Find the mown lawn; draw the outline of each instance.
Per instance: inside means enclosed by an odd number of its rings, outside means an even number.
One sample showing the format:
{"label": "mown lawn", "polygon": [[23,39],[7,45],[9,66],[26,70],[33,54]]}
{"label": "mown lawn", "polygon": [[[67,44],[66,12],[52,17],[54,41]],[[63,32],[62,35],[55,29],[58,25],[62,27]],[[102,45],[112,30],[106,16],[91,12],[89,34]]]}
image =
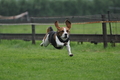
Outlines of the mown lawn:
{"label": "mown lawn", "polygon": [[32,46],[31,41],[27,42],[20,40],[1,40],[0,43],[0,80],[120,80],[120,44],[116,44],[116,47],[111,47],[109,43],[109,46],[105,49],[104,50],[103,45],[104,44],[100,43],[97,45],[96,45],[89,43],[86,42],[81,45],[82,44],[78,44],[75,42],[71,42],[72,53],[75,55],[73,57],[69,57],[67,52],[66,48],[59,50],[54,49],[50,44],[47,48],[39,46],[39,43],[42,41],[37,41],[35,45],[33,45]]}
{"label": "mown lawn", "polygon": [[[77,24],[73,23],[71,29],[71,34],[102,34],[102,23],[88,24]],[[31,25],[0,25],[0,33],[31,33],[32,32],[31,27]],[[42,25],[36,25],[35,28],[35,32],[38,33],[46,33],[46,29],[50,26],[52,26],[55,31],[56,31],[56,29],[54,25],[55,24],[49,24],[45,25],[41,24]],[[112,33],[115,34],[120,34],[120,23],[111,23],[112,29]],[[110,31],[109,24],[105,24],[107,25],[107,34],[110,34]],[[61,25],[60,23],[60,27],[62,27],[66,25],[62,23]]]}
{"label": "mown lawn", "polygon": [[[112,47],[110,46],[111,44],[109,43],[107,48],[105,49],[104,50],[103,45],[104,44],[100,43],[97,45],[92,44],[87,42],[85,42],[82,44],[77,44],[77,42],[71,42],[72,53],[75,55],[73,57],[69,57],[66,48],[62,49],[63,50],[58,50],[54,48],[50,45],[46,48],[39,45],[41,41],[36,41],[36,44],[34,45],[31,44],[31,41],[25,42],[27,41],[17,40],[0,40],[0,80],[120,80],[120,44],[118,43],[117,42],[116,47]],[[74,34],[102,34],[102,31],[101,24],[73,24],[71,29],[71,33]],[[0,33],[31,33],[31,26],[29,25],[4,25],[0,26]],[[56,30],[55,26],[52,24],[48,25],[36,25],[36,33],[45,33],[48,26],[53,26],[54,30]],[[120,23],[113,23],[112,25],[113,33],[116,34],[120,34],[119,29],[120,31]],[[107,23],[107,31],[109,35],[109,27]],[[64,25],[59,25],[62,26],[66,26]]]}

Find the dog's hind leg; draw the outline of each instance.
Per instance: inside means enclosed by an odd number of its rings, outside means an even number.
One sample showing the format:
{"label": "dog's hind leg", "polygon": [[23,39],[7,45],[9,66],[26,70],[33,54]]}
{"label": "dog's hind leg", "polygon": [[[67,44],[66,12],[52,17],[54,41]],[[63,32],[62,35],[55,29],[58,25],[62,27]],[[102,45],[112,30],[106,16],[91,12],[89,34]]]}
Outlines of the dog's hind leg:
{"label": "dog's hind leg", "polygon": [[47,47],[49,44],[49,39],[48,41],[49,34],[46,34],[42,41],[43,42],[39,45]]}
{"label": "dog's hind leg", "polygon": [[50,42],[49,41],[49,34],[47,34],[51,31],[53,31],[53,28],[52,27],[48,27],[47,32],[47,33],[43,39],[41,44],[39,45],[47,47],[48,46]]}

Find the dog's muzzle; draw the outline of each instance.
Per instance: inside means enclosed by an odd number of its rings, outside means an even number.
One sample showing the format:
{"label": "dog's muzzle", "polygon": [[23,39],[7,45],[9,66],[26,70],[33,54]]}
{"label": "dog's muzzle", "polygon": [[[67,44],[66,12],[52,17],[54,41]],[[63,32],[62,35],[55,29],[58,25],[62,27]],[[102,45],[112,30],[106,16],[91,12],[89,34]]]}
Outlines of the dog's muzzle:
{"label": "dog's muzzle", "polygon": [[69,36],[66,34],[64,34],[64,38],[67,38]]}

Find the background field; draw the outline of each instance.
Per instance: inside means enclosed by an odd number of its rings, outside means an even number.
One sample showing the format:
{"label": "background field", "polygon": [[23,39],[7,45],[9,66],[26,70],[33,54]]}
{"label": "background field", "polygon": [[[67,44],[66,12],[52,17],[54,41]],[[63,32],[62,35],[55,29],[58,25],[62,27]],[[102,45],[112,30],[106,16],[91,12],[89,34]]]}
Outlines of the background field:
{"label": "background field", "polygon": [[[0,40],[0,80],[120,80],[120,44],[116,44],[116,47],[111,47],[110,45],[112,44],[108,44],[108,46],[105,50],[102,45],[104,44],[100,43],[97,45],[92,44],[86,42],[81,45],[82,44],[77,44],[77,42],[71,42],[72,53],[75,55],[73,57],[69,57],[66,48],[62,50],[57,50],[50,45],[47,48],[39,46],[39,45],[41,41],[36,41],[36,44],[34,45],[31,44],[31,41],[25,42],[27,41],[17,40]],[[22,26],[18,26],[20,27],[14,26],[0,26],[0,32],[3,33],[31,33],[31,27],[27,26],[28,27]],[[86,33],[82,30],[80,30],[84,28],[88,25],[72,25],[75,26],[71,28],[71,33]],[[100,33],[101,27],[97,28],[96,27],[96,26],[100,26],[100,24],[89,24],[94,27],[92,28],[84,30],[88,33],[96,33],[94,32]],[[36,27],[36,33],[45,33],[44,29],[48,27],[48,25],[40,25],[43,27],[37,26]],[[78,31],[78,26],[79,26],[79,30]]]}
{"label": "background field", "polygon": [[[71,30],[71,34],[102,34],[102,23],[88,24],[77,24],[73,23],[72,26]],[[0,28],[0,33],[31,33],[32,32],[31,29],[31,25],[1,25]],[[50,26],[52,26],[56,32],[56,29],[54,25],[55,24],[49,24],[45,25],[41,24],[42,25],[36,25],[36,30],[35,28],[36,33],[45,33],[47,28]],[[115,34],[120,34],[120,25],[119,27],[120,23],[111,23],[112,27],[112,33]],[[110,34],[109,24],[107,24],[107,33]],[[63,22],[62,24],[59,25],[63,27],[64,26],[65,26]]]}

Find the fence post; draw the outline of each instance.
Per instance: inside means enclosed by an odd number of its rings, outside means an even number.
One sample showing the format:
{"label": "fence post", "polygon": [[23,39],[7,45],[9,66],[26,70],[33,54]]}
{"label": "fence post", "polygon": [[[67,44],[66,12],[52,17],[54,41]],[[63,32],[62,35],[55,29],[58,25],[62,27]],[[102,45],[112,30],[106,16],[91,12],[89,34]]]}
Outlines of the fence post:
{"label": "fence post", "polygon": [[[35,44],[35,26],[36,25],[32,24],[32,44]],[[33,24],[33,19],[31,17],[31,21]]]}
{"label": "fence post", "polygon": [[[111,46],[114,47],[115,47],[115,41],[114,43],[112,32],[111,23],[109,22],[110,34],[111,42]],[[108,21],[110,21],[110,11],[108,11]]]}
{"label": "fence post", "polygon": [[[108,47],[107,46],[107,33],[106,24],[107,23],[103,22],[102,25],[103,36],[103,40],[104,48]],[[102,21],[107,21],[106,20],[106,19],[105,15],[101,15],[102,17]]]}
{"label": "fence post", "polygon": [[36,25],[32,24],[32,44],[35,44],[35,26]]}

